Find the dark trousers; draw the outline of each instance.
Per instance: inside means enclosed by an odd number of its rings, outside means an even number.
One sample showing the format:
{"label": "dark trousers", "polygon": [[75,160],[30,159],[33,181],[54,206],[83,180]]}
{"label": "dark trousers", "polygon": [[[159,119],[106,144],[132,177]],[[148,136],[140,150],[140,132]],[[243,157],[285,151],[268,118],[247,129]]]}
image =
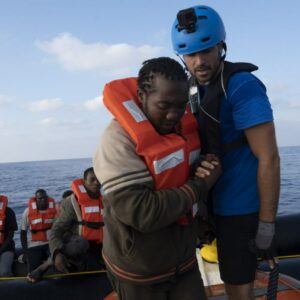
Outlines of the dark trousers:
{"label": "dark trousers", "polygon": [[108,276],[111,282],[112,286],[114,290],[118,295],[118,300],[187,300],[206,300],[207,298],[205,294],[203,283],[199,269],[195,267],[195,269],[178,276],[172,281],[148,286],[141,286],[126,282],[120,280],[108,272]]}
{"label": "dark trousers", "polygon": [[45,260],[47,260],[50,255],[49,246],[48,244],[44,245],[27,248],[27,255],[28,271],[30,272],[32,271],[42,264]]}
{"label": "dark trousers", "polygon": [[105,266],[102,256],[102,244],[97,244],[96,242],[92,241],[90,241],[89,244],[89,248],[88,253],[86,258],[87,260],[87,270],[96,270],[103,269]]}

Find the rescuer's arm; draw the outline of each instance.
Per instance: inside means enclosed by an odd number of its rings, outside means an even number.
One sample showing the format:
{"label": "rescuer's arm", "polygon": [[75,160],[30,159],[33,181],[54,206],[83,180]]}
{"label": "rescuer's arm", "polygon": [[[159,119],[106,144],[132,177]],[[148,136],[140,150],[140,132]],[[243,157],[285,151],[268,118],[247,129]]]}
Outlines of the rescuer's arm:
{"label": "rescuer's arm", "polygon": [[245,132],[251,150],[258,160],[257,182],[260,201],[259,216],[259,225],[256,239],[256,243],[259,248],[268,248],[271,244],[275,231],[275,220],[277,212],[279,198],[280,184],[280,160],[276,143],[275,131],[273,122],[268,122],[246,129]]}

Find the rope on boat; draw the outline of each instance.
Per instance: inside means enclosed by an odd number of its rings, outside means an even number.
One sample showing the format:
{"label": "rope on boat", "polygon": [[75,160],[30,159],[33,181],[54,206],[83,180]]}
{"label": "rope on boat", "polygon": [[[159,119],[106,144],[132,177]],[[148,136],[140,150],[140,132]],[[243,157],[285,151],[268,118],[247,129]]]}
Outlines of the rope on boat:
{"label": "rope on boat", "polygon": [[267,300],[276,300],[277,298],[278,279],[279,275],[279,270],[278,263],[275,263],[275,260],[273,260],[275,264],[273,269],[271,270],[269,274],[269,278],[267,292]]}
{"label": "rope on boat", "polygon": [[300,254],[297,254],[293,255],[288,255],[282,256],[278,256],[276,257],[280,260],[289,259],[296,258],[300,258]]}
{"label": "rope on boat", "polygon": [[[73,276],[84,275],[95,274],[106,273],[106,270],[97,270],[93,271],[78,272],[66,273],[48,274],[42,277],[43,279],[58,278]],[[15,280],[27,280],[28,278],[24,276],[25,277],[0,277],[0,281]]]}

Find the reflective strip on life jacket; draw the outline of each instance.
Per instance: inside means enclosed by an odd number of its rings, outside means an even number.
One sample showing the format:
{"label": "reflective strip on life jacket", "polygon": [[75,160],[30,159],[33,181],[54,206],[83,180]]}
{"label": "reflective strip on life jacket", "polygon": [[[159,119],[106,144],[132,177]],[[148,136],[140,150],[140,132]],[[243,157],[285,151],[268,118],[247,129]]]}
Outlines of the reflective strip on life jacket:
{"label": "reflective strip on life jacket", "polygon": [[[83,179],[77,179],[72,182],[71,187],[75,195],[76,200],[80,207],[81,216],[77,216],[78,220],[82,227],[81,235],[88,240],[93,240],[102,243],[103,239],[103,223],[102,200],[101,194],[98,199],[91,199],[85,189]],[[98,228],[92,228],[93,222],[96,226],[99,225]],[[75,211],[76,213],[76,209],[74,207]]]}
{"label": "reflective strip on life jacket", "polygon": [[133,100],[128,100],[130,101],[125,101],[123,104],[128,111],[137,123],[139,123],[143,121],[147,120],[147,118],[140,108],[137,105]]}
{"label": "reflective strip on life jacket", "polygon": [[[103,93],[103,102],[124,129],[129,135],[136,145],[136,151],[138,155],[142,157],[153,179],[157,190],[169,188],[179,187],[186,183],[190,175],[191,170],[190,166],[199,159],[200,151],[200,141],[198,133],[198,123],[188,107],[185,113],[180,121],[179,128],[181,128],[181,135],[174,133],[164,135],[160,135],[146,117],[139,105],[137,93],[137,79],[132,77],[124,79],[112,81],[105,86]],[[189,221],[184,216],[186,225]]]}
{"label": "reflective strip on life jacket", "polygon": [[31,224],[35,224],[42,223],[43,222],[42,218],[38,218],[40,219],[33,219],[31,220]]}
{"label": "reflective strip on life jacket", "polygon": [[37,208],[36,200],[35,197],[33,197],[29,199],[28,206],[28,216],[29,224],[31,232],[31,237],[32,241],[48,241],[48,236],[47,232],[51,229],[53,223],[56,215],[56,211],[55,202],[53,198],[49,197],[47,198],[48,204],[48,205],[47,209],[42,212],[40,212]]}
{"label": "reflective strip on life jacket", "polygon": [[85,207],[84,209],[86,214],[87,213],[99,213],[100,211],[100,210],[99,206],[93,206],[91,207]]}
{"label": "reflective strip on life jacket", "polygon": [[184,162],[184,150],[182,149],[180,149],[158,160],[153,161],[153,163],[155,174],[159,174],[166,170],[170,169],[175,167],[183,162]]}

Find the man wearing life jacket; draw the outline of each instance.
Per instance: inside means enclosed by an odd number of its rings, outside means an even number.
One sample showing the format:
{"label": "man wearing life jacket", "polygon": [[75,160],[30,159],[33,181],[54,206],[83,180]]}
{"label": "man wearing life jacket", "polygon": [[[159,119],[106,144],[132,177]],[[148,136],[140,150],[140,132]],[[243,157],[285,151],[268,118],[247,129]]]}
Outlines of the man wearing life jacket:
{"label": "man wearing life jacket", "polygon": [[83,179],[77,179],[73,181],[71,186],[73,193],[63,200],[61,204],[59,217],[57,219],[52,229],[50,244],[50,248],[54,264],[57,270],[61,272],[67,272],[70,268],[70,263],[65,253],[66,244],[75,236],[81,236],[88,241],[89,247],[87,254],[86,266],[88,270],[98,269],[103,266],[101,254],[102,249],[103,231],[102,198],[100,191],[101,186],[94,173],[93,168],[89,168],[83,172]]}
{"label": "man wearing life jacket", "polygon": [[[197,122],[186,105],[188,101],[188,85],[187,76],[181,65],[171,58],[162,57],[145,61],[137,78],[128,78],[112,81],[104,87],[104,103],[115,118],[106,129],[98,146],[94,157],[93,164],[97,177],[102,183],[104,194],[104,233],[103,256],[113,288],[117,293],[119,299],[126,300],[151,299],[164,300],[187,299],[191,300],[206,299],[195,253],[196,243],[195,214],[205,214],[204,201],[208,189],[216,180],[220,171],[215,160],[206,161],[202,163],[212,169],[203,173],[201,167],[196,170],[197,177],[193,174],[199,160],[200,145]],[[208,178],[204,175],[212,173]]]}
{"label": "man wearing life jacket", "polygon": [[0,277],[8,277],[12,276],[12,265],[14,257],[15,244],[13,239],[14,233],[18,228],[17,226],[16,217],[14,212],[8,205],[8,198],[4,195],[0,195]]}
{"label": "man wearing life jacket", "polygon": [[[53,264],[52,263],[52,259],[50,255],[49,258],[42,264],[38,266],[38,267],[27,274],[27,278],[29,282],[34,283],[35,283],[41,280],[43,278],[42,277]],[[60,213],[60,206],[63,201],[66,201],[64,200],[74,192],[71,190],[67,190],[63,192],[61,202],[56,202],[55,206],[56,210],[55,220],[57,219]]]}
{"label": "man wearing life jacket", "polygon": [[253,290],[253,284],[256,268],[256,255],[249,250],[249,242],[255,244],[256,250],[262,254],[263,258],[272,258],[272,242],[274,238],[275,228],[274,223],[278,204],[280,180],[280,166],[271,106],[266,93],[266,89],[262,82],[250,73],[258,68],[254,65],[247,63],[233,63],[225,61],[226,49],[224,24],[217,12],[208,6],[199,5],[179,11],[172,27],[172,41],[175,52],[183,60],[191,74],[190,85],[190,106],[199,123],[200,129],[200,136],[203,143],[202,153],[212,153],[217,155],[221,158],[222,174],[212,192],[213,207],[216,218],[217,242],[221,276],[226,285],[226,289],[230,300],[239,299],[247,300],[254,299]]}
{"label": "man wearing life jacket", "polygon": [[[28,202],[28,206],[25,210],[22,217],[21,234],[21,241],[22,247],[27,258],[28,267],[28,271],[31,272],[36,268],[44,261],[48,258],[50,254],[49,249],[49,233],[55,219],[56,213],[55,200],[47,195],[46,190],[40,189],[35,192],[35,197],[30,198]],[[27,231],[29,228],[29,238],[27,238]]]}

